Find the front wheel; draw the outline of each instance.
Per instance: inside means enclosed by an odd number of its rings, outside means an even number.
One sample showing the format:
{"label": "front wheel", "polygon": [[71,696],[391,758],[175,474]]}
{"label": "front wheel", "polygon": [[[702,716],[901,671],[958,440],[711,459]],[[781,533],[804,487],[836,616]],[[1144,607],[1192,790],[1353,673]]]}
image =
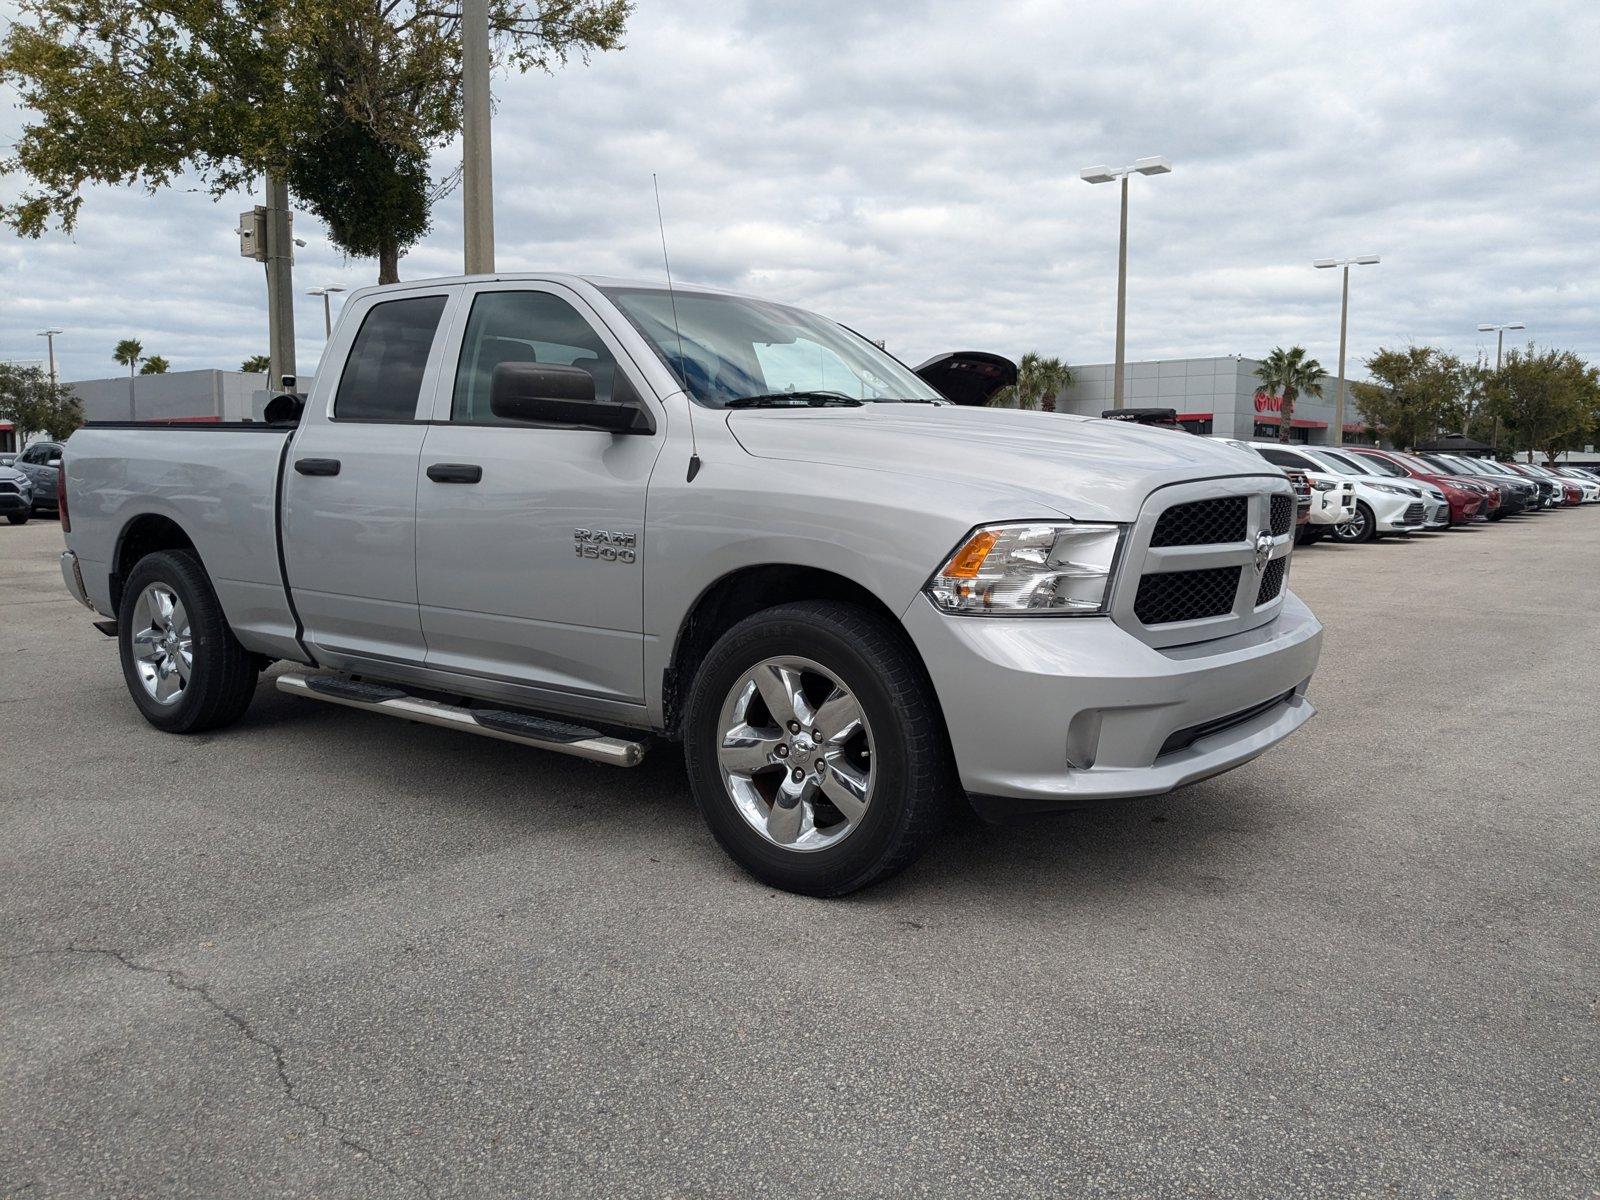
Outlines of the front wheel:
{"label": "front wheel", "polygon": [[202,565],[194,554],[186,551],[163,551],[142,558],[128,575],[118,612],[118,639],[125,682],[137,707],[148,722],[169,733],[194,733],[231,724],[243,714],[253,695],[257,680],[257,661],[235,638]]}
{"label": "front wheel", "polygon": [[27,523],[31,515],[29,511],[7,514],[7,521],[13,525],[22,525]]}
{"label": "front wheel", "polygon": [[693,682],[684,720],[685,752],[690,784],[703,817],[721,846],[753,876],[783,890],[818,896],[839,896],[882,880],[912,863],[935,837],[959,787],[940,712],[920,664],[899,626],[855,605],[819,601],[783,605],[751,616],[725,633],[707,654]]}
{"label": "front wheel", "polygon": [[1349,521],[1333,526],[1331,535],[1335,541],[1345,544],[1361,544],[1372,540],[1376,531],[1375,517],[1369,506],[1363,501],[1357,501],[1355,514]]}

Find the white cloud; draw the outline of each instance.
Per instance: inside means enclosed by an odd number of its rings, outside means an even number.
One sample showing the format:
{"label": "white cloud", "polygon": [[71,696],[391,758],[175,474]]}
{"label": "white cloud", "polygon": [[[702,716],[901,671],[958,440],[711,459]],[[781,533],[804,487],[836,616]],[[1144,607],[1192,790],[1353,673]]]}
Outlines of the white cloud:
{"label": "white cloud", "polygon": [[[910,361],[957,345],[1016,354],[1033,347],[1083,363],[1110,358],[1114,311],[1117,189],[1078,182],[1078,167],[1164,152],[1174,174],[1132,183],[1129,357],[1259,351],[1300,341],[1331,368],[1337,349],[1338,274],[1311,270],[1311,259],[1375,251],[1384,263],[1357,271],[1352,285],[1351,358],[1410,338],[1473,353],[1479,321],[1524,319],[1532,337],[1600,359],[1600,139],[1590,54],[1600,35],[1592,4],[1161,5],[640,3],[625,50],[558,73],[498,81],[495,156],[499,263],[503,269],[558,268],[660,278],[652,171],[659,174],[676,276],[806,304],[880,338]],[[76,239],[0,240],[0,355],[39,355],[33,330],[54,324],[67,377],[114,372],[109,346],[131,333],[179,366],[232,365],[265,345],[261,267],[237,257],[231,229],[248,196],[213,205],[204,195],[95,191]],[[460,270],[459,197],[438,208],[434,233],[401,263],[407,278]],[[344,263],[304,219],[297,285],[369,283],[374,264]],[[320,347],[320,302],[304,297],[297,315],[303,368]],[[24,114],[0,111],[0,142],[14,138]]]}

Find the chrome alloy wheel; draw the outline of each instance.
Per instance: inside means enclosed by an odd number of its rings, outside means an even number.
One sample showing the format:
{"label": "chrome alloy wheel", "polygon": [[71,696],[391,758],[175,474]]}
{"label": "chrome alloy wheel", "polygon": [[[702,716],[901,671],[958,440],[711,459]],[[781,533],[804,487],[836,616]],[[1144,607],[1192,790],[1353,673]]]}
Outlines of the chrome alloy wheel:
{"label": "chrome alloy wheel", "polygon": [[808,659],[787,656],[765,659],[737,679],[723,704],[719,721],[718,763],[724,786],[744,820],[767,841],[787,850],[816,851],[835,845],[859,826],[872,799],[875,763],[871,730],[859,701],[831,671]]}
{"label": "chrome alloy wheel", "polygon": [[1366,532],[1367,518],[1364,512],[1359,506],[1350,520],[1333,526],[1333,534],[1336,539],[1342,541],[1359,541]]}
{"label": "chrome alloy wheel", "polygon": [[150,583],[142,592],[133,607],[131,645],[135,667],[146,693],[161,705],[173,705],[180,701],[191,677],[193,658],[193,638],[186,610],[173,589],[164,582]]}

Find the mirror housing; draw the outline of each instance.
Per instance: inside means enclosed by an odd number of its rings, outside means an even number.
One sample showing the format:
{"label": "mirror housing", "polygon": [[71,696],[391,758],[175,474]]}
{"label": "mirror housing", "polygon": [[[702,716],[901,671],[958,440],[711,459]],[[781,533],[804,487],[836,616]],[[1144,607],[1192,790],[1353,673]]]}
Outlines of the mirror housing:
{"label": "mirror housing", "polygon": [[495,417],[508,421],[592,429],[621,434],[643,431],[642,411],[634,404],[601,402],[596,399],[594,376],[579,366],[530,362],[506,362],[495,365],[491,380],[490,409]]}

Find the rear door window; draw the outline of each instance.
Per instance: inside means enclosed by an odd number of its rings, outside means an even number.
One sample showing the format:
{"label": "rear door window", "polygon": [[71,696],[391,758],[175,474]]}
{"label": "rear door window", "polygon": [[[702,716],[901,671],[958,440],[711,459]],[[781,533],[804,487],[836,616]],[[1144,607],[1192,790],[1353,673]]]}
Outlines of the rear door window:
{"label": "rear door window", "polygon": [[333,417],[337,420],[405,422],[414,421],[427,360],[448,298],[441,294],[378,303],[367,313],[353,343],[335,395]]}
{"label": "rear door window", "polygon": [[1322,469],[1301,456],[1288,451],[1272,448],[1259,448],[1259,453],[1268,461],[1278,466],[1307,471],[1319,471]]}

